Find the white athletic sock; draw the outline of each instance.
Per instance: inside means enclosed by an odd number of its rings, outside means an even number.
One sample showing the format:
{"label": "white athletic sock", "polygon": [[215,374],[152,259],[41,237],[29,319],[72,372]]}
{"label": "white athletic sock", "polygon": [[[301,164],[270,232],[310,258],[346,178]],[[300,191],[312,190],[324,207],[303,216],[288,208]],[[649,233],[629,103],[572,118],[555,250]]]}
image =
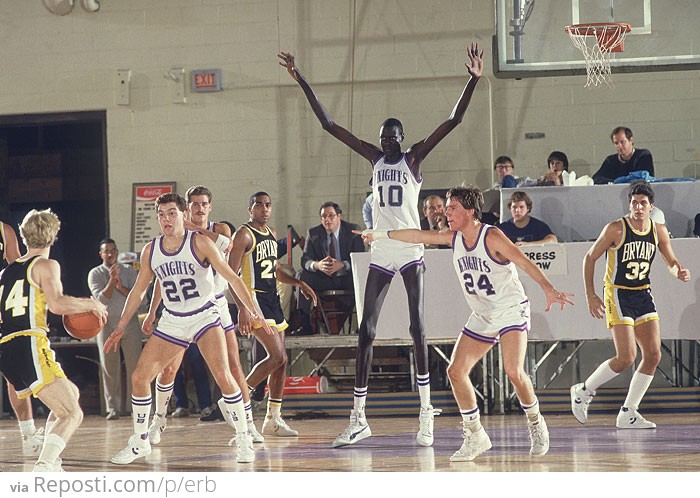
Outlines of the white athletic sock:
{"label": "white athletic sock", "polygon": [[44,462],[50,464],[55,464],[60,454],[65,448],[66,444],[62,437],[61,437],[53,433],[45,436],[44,442],[41,453],[38,459],[38,461]]}
{"label": "white athletic sock", "polygon": [[479,431],[482,427],[480,420],[480,413],[478,407],[474,407],[476,408],[464,410],[460,410],[464,427],[469,429],[473,433]]}
{"label": "white athletic sock", "polygon": [[602,385],[608,382],[620,374],[615,372],[610,368],[609,364],[611,360],[604,361],[585,381],[584,384],[585,389],[591,393],[597,390]]}
{"label": "white athletic sock", "polygon": [[632,378],[627,396],[623,406],[636,411],[643,397],[647,391],[653,379],[653,375],[648,375],[635,371]]}
{"label": "white athletic sock", "polygon": [[166,385],[160,384],[156,379],[156,390],[154,408],[154,414],[161,418],[166,418],[168,406],[174,389],[174,382]]}
{"label": "white athletic sock", "polygon": [[231,394],[222,393],[222,397],[225,403],[225,408],[222,412],[226,421],[231,427],[235,429],[236,433],[247,433],[247,426],[245,410],[241,391],[239,390]]}
{"label": "white athletic sock", "polygon": [[132,417],[134,432],[136,434],[143,435],[148,433],[148,418],[150,411],[152,402],[152,398],[150,395],[143,397],[139,397],[132,395]]}
{"label": "white athletic sock", "polygon": [[277,416],[281,416],[282,399],[275,399],[269,398],[267,404],[267,410],[266,417],[271,418]]}
{"label": "white athletic sock", "polygon": [[354,403],[353,410],[358,413],[363,413],[365,409],[365,403],[368,389],[366,385],[365,387],[354,387]]}
{"label": "white athletic sock", "polygon": [[430,375],[428,374],[422,375],[417,373],[416,378],[416,382],[420,398],[421,407],[427,407],[431,404],[430,387]]}
{"label": "white athletic sock", "polygon": [[524,411],[528,419],[528,421],[533,423],[538,421],[540,413],[539,400],[535,399],[534,403],[526,406],[521,403],[521,407]]}
{"label": "white athletic sock", "polygon": [[22,436],[28,436],[33,434],[36,430],[35,426],[34,419],[28,419],[30,420],[19,421],[19,425],[20,431]]}
{"label": "white athletic sock", "polygon": [[250,401],[244,405],[245,414],[247,422],[252,422],[253,420],[253,415],[252,404]]}

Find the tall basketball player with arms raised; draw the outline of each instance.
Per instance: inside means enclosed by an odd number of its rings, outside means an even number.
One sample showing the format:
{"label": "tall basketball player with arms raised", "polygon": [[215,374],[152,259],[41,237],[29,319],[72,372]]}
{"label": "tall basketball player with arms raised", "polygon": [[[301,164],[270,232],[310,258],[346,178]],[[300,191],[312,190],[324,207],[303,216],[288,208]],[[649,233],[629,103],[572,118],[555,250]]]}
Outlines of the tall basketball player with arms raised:
{"label": "tall basketball player with arms raised", "polygon": [[[477,83],[483,72],[483,52],[473,42],[466,52],[470,62],[465,65],[470,76],[449,118],[441,124],[425,139],[413,145],[404,152],[400,148],[404,138],[402,122],[394,118],[386,119],[380,129],[380,147],[361,140],[334,121],[297,68],[292,53],[279,53],[280,63],[301,87],[313,111],[324,129],[366,159],[372,164],[373,212],[374,227],[380,229],[419,228],[418,199],[422,180],[421,163],[437,144],[462,121]],[[388,287],[397,271],[401,273],[408,297],[410,321],[409,331],[414,342],[418,386],[421,402],[417,440],[420,445],[431,446],[433,442],[433,420],[436,412],[430,403],[430,384],[428,368],[428,350],[424,331],[423,310],[423,246],[419,244],[408,244],[397,241],[383,240],[372,244],[371,260],[365,291],[362,322],[359,329],[353,409],[350,416],[350,425],[334,440],[333,447],[340,447],[355,443],[372,435],[365,416],[365,403],[372,360],[372,346],[376,333],[376,326]]]}

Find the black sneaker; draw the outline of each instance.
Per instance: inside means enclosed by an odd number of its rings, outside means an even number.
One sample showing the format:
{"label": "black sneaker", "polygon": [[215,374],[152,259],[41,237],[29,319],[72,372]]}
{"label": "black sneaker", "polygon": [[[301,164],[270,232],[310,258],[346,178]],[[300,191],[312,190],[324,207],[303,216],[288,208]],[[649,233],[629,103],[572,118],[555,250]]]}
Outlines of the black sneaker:
{"label": "black sneaker", "polygon": [[209,414],[205,415],[202,415],[199,420],[204,422],[215,421],[223,421],[224,419],[223,415],[220,410],[218,406],[216,408],[212,410]]}

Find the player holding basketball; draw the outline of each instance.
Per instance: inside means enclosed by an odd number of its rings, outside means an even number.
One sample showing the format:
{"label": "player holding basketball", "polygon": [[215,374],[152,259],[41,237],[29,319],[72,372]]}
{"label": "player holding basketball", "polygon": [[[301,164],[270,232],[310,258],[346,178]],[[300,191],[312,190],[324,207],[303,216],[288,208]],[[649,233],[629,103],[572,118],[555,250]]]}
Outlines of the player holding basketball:
{"label": "player holding basketball", "polygon": [[272,211],[272,203],[269,195],[265,192],[257,192],[250,197],[248,210],[250,217],[249,222],[244,224],[236,232],[229,261],[231,268],[242,275],[242,279],[260,308],[267,323],[275,332],[271,335],[262,334],[252,321],[248,310],[239,305],[239,317],[238,326],[241,333],[248,334],[254,333],[269,355],[253,367],[247,378],[247,385],[253,387],[268,379],[269,393],[266,416],[261,429],[263,434],[284,437],[298,436],[298,432],[288,426],[281,416],[282,397],[286,379],[287,359],[285,344],[285,331],[288,326],[282,311],[277,290],[277,280],[284,284],[297,286],[306,298],[317,304],[317,297],[309,285],[282,271],[277,272],[277,239],[275,230],[267,225]]}
{"label": "player holding basketball", "polygon": [[60,226],[60,219],[50,210],[39,211],[32,210],[25,217],[20,227],[20,235],[28,250],[0,273],[0,316],[2,323],[0,334],[0,370],[14,387],[20,400],[32,395],[37,397],[51,410],[47,422],[44,443],[33,471],[57,472],[62,470],[60,455],[82,420],[83,414],[78,403],[79,389],[67,379],[50,346],[48,336],[47,309],[56,314],[71,314],[85,312],[92,312],[103,320],[107,318],[106,306],[93,299],[81,299],[64,295],[60,275],[60,266],[58,262],[49,258],[50,249],[56,239]]}
{"label": "player holding basketball", "polygon": [[[638,406],[651,383],[661,356],[661,346],[659,318],[651,292],[649,274],[657,249],[664,259],[671,273],[684,283],[690,281],[690,271],[683,268],[673,252],[667,227],[651,220],[650,216],[654,203],[654,192],[647,182],[636,182],[631,185],[628,192],[629,214],[606,225],[596,241],[584,257],[583,274],[588,310],[592,316],[599,319],[605,317],[607,327],[612,331],[616,355],[603,363],[582,383],[572,386],[570,390],[572,411],[576,419],[583,424],[587,422],[588,409],[597,389],[634,364],[638,345],[641,350],[642,359],[631,380],[628,393],[615,422],[618,428],[637,429],[655,428],[656,424],[645,419],[638,411]],[[595,262],[606,253],[606,267],[603,301],[595,292],[594,278]]]}
{"label": "player holding basketball", "polygon": [[[185,229],[184,220],[187,207],[186,200],[173,192],[157,197],[155,204],[162,235],[145,245],[141,254],[139,274],[126,302],[119,323],[105,345],[105,350],[116,349],[128,321],[138,308],[154,275],[158,278],[165,309],[155,331],[143,350],[136,369],[132,376],[132,411],[134,432],[125,448],[117,453],[111,460],[114,464],[128,464],[151,453],[148,429],[148,417],[152,401],[150,385],[160,371],[194,341],[198,346],[223,395],[222,412],[228,424],[236,430],[237,460],[240,464],[252,462],[255,456],[247,427],[241,391],[230,373],[223,330],[215,300],[212,267],[225,278],[255,321],[259,320],[254,303],[239,277],[230,269],[214,242],[202,235]],[[265,332],[272,333],[268,326],[261,321]]]}
{"label": "player holding basketball", "polygon": [[454,187],[447,192],[446,214],[450,230],[441,232],[413,230],[365,230],[362,235],[367,241],[386,240],[397,240],[409,243],[448,244],[453,248],[453,264],[458,277],[463,284],[464,296],[472,312],[454,347],[448,370],[449,379],[462,416],[464,441],[460,449],[452,455],[450,461],[469,461],[491,448],[491,442],[481,423],[475,392],[469,376],[472,367],[500,340],[505,372],[512,383],[527,418],[532,455],[539,456],[546,454],[549,448],[549,434],[530,379],[523,367],[527,345],[527,333],[530,327],[530,305],[518,276],[516,266],[522,269],[542,288],[547,300],[546,311],[554,304],[574,304],[568,299],[570,295],[556,290],[545,274],[499,230],[480,222],[481,211],[483,207],[483,195],[477,187]]}
{"label": "player holding basketball", "polygon": [[[254,443],[265,442],[263,437],[254,426],[251,402],[240,360],[238,343],[227,301],[224,295],[228,283],[221,274],[214,272],[215,298],[227,344],[229,367],[236,382],[241,388],[249,433]],[[212,240],[227,261],[231,245],[231,230],[226,224],[210,222],[209,217],[212,210],[212,193],[206,186],[192,186],[186,191],[186,196],[189,219],[184,222],[186,229],[200,232]],[[156,377],[156,389],[152,422],[149,428],[149,440],[151,444],[160,444],[161,436],[167,425],[166,415],[169,401],[173,392],[175,377],[185,354],[185,349]],[[156,317],[156,312],[161,300],[161,293],[156,286],[148,315],[143,323],[144,332],[151,334]]]}
{"label": "player holding basketball", "polygon": [[[386,119],[380,129],[380,148],[361,140],[334,121],[297,68],[292,54],[281,52],[278,56],[290,75],[301,87],[314,113],[325,130],[370,162],[373,169],[372,185],[373,193],[372,218],[376,229],[418,228],[420,221],[417,207],[422,178],[421,163],[437,144],[462,121],[477,83],[483,73],[483,49],[480,53],[477,43],[467,48],[469,62],[465,64],[470,77],[449,118],[441,124],[426,138],[408,148],[405,153],[400,149],[404,138],[402,122],[394,118]],[[334,441],[333,448],[353,444],[372,435],[365,416],[365,404],[372,361],[372,346],[376,333],[376,326],[388,287],[397,271],[402,275],[408,298],[410,323],[409,332],[413,340],[417,373],[416,381],[421,399],[417,443],[424,446],[432,446],[434,417],[439,411],[433,409],[430,398],[430,383],[428,367],[428,350],[424,331],[423,310],[423,246],[419,244],[408,244],[396,241],[382,240],[372,244],[371,259],[365,290],[362,321],[359,330],[354,395],[354,406],[351,412],[349,425]]]}

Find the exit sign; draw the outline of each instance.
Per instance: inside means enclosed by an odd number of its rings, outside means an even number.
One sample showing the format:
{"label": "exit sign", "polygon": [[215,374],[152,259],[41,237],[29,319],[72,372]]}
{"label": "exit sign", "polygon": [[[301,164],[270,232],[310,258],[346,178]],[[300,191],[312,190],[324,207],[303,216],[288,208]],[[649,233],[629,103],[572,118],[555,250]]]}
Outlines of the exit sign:
{"label": "exit sign", "polygon": [[205,69],[203,70],[193,70],[191,73],[191,92],[214,92],[222,90],[222,82],[221,69]]}

